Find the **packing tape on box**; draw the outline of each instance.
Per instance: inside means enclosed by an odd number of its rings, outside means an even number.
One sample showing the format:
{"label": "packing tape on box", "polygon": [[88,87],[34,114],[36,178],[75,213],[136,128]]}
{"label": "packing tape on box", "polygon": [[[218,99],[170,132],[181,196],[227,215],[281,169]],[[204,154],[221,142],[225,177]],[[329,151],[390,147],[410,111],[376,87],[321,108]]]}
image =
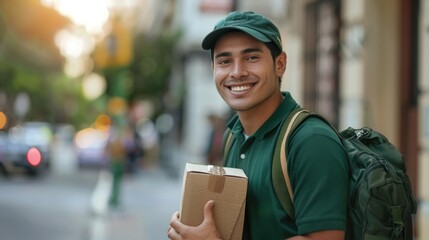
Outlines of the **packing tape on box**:
{"label": "packing tape on box", "polygon": [[223,167],[219,166],[208,165],[210,173],[208,183],[208,189],[210,192],[221,193],[223,190],[225,183],[225,171]]}

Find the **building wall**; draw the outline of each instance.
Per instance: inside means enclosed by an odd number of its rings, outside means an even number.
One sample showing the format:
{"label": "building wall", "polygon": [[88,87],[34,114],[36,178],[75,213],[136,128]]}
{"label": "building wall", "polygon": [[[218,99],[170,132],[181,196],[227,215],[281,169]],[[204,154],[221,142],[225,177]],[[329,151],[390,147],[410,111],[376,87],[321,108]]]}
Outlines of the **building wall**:
{"label": "building wall", "polygon": [[364,89],[365,109],[364,124],[371,126],[386,135],[391,142],[399,146],[398,138],[399,120],[397,116],[399,115],[399,87],[400,71],[399,64],[400,42],[399,27],[400,18],[399,9],[400,1],[396,0],[367,0],[365,3],[365,36],[364,41],[365,51],[363,54],[363,59],[365,63],[365,85]]}
{"label": "building wall", "polygon": [[291,92],[296,101],[301,105],[305,107],[304,79],[305,73],[305,58],[304,54],[305,49],[304,42],[305,23],[306,19],[305,14],[305,7],[309,4],[316,1],[314,0],[288,0],[286,4],[287,8],[281,21],[280,30],[282,34],[284,49],[287,55],[287,67],[282,84],[282,90]]}
{"label": "building wall", "polygon": [[282,91],[289,91],[298,102],[303,102],[302,85],[302,62],[301,58],[302,48],[302,39],[300,33],[299,22],[303,17],[296,13],[296,11],[301,6],[293,1],[287,0],[272,0],[264,1],[240,0],[238,3],[238,10],[243,11],[254,11],[264,15],[271,19],[278,27],[282,37],[283,49],[287,55],[287,68],[282,80]]}
{"label": "building wall", "polygon": [[429,64],[429,0],[420,0],[420,9],[419,36],[420,34],[419,43],[420,41],[419,48],[419,88],[420,92],[419,107],[419,127],[420,131],[419,139],[419,143],[421,151],[419,155],[418,169],[419,169],[418,179],[419,185],[419,193],[418,197],[420,201],[418,212],[418,239],[429,239],[429,187],[426,186],[429,182],[429,101],[429,68],[427,67]]}
{"label": "building wall", "polygon": [[[201,42],[205,35],[212,30],[215,24],[228,13],[224,12],[212,11],[201,11],[201,5],[204,0],[181,0],[177,2],[174,21],[177,27],[181,29],[183,33],[181,40],[177,48],[177,61],[179,61],[171,80],[177,86],[183,86],[185,93],[183,100],[182,125],[182,133],[180,139],[178,139],[179,151],[174,160],[180,174],[186,162],[201,163],[206,163],[205,152],[207,148],[211,127],[207,118],[208,114],[215,114],[220,115],[228,112],[228,108],[217,92],[214,82],[210,65],[210,57],[208,51],[204,51],[201,47]],[[216,1],[206,1],[212,3],[216,4]]]}
{"label": "building wall", "polygon": [[186,137],[186,141],[183,142],[184,149],[189,155],[188,161],[200,163],[205,163],[205,152],[208,144],[208,140],[211,128],[207,116],[210,114],[222,114],[227,112],[224,109],[224,103],[223,101],[217,92],[214,82],[212,78],[207,78],[207,76],[211,76],[211,70],[206,66],[210,66],[210,61],[204,59],[203,56],[197,57],[191,57],[187,62],[188,66],[185,73],[187,83],[186,84],[187,92],[185,102],[185,112],[186,120],[184,126],[184,133]]}
{"label": "building wall", "polygon": [[365,1],[345,0],[343,4],[342,40],[342,55],[340,84],[341,88],[340,99],[341,105],[340,109],[341,113],[340,128],[344,128],[348,126],[359,127],[370,126],[384,133],[394,144],[398,144],[397,138],[398,128],[398,82],[400,73],[398,69],[399,39],[398,27],[399,21],[399,1],[380,0],[374,1]]}
{"label": "building wall", "polygon": [[[349,126],[357,127],[370,126],[380,131],[388,137],[395,145],[399,146],[400,140],[400,127],[399,118],[401,90],[401,38],[400,26],[401,22],[401,0],[341,0],[341,34],[340,93],[340,121],[339,128],[343,129]],[[421,150],[419,164],[418,183],[419,189],[415,194],[420,204],[418,210],[416,226],[418,239],[429,239],[429,188],[425,185],[429,180],[427,173],[429,169],[429,71],[427,67],[429,60],[429,0],[420,0],[421,18],[419,56],[420,68],[420,101],[419,106],[420,140]],[[291,1],[292,14],[288,18],[293,25],[286,28],[287,38],[295,39],[294,44],[299,47],[293,50],[294,54],[288,60],[289,64],[294,61],[300,62],[299,67],[301,71],[305,71],[303,60],[303,46],[297,43],[305,41],[302,30],[305,26],[305,7],[317,0],[307,0],[305,1]],[[303,80],[302,74],[297,74],[298,82]],[[303,87],[298,84],[297,91],[303,91]],[[300,15],[299,20],[294,19],[293,15]],[[304,93],[302,98],[306,98]]]}

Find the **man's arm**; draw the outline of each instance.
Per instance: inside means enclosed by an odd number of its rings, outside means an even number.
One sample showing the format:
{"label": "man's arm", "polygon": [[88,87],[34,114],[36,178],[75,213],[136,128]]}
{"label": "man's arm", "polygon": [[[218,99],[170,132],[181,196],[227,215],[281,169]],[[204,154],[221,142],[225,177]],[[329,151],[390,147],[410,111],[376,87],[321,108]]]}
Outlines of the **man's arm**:
{"label": "man's arm", "polygon": [[[299,231],[302,235],[290,238],[287,240],[309,240],[313,239],[322,240],[344,240],[347,221],[348,177],[348,173],[347,156],[341,144],[333,132],[326,132],[326,128],[316,125],[316,119],[308,119],[309,128],[301,132],[301,136],[295,144],[290,147],[296,151],[289,150],[294,154],[295,159],[299,159],[290,168],[292,188],[296,190],[294,197],[294,203],[297,220],[300,224],[298,227]],[[315,222],[322,224],[323,228],[319,225]]]}
{"label": "man's arm", "polygon": [[344,240],[345,236],[345,232],[341,230],[328,230],[324,231],[321,231],[308,234],[304,236],[297,236],[290,238],[286,239],[289,240]]}

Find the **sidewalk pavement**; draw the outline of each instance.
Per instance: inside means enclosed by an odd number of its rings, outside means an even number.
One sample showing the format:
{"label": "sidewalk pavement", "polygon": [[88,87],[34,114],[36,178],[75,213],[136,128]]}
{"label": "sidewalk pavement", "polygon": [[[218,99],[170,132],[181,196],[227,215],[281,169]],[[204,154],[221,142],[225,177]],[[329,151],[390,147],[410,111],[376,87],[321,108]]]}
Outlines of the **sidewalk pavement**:
{"label": "sidewalk pavement", "polygon": [[178,178],[172,178],[167,175],[166,172],[157,168],[142,171],[133,175],[125,175],[122,180],[121,197],[121,204],[118,210],[114,211],[103,209],[102,202],[107,202],[107,197],[108,185],[105,184],[110,180],[108,176],[101,174],[93,195],[93,201],[98,201],[97,205],[100,209],[92,209],[93,213],[91,217],[87,232],[83,240],[160,240],[167,239],[166,233],[171,216],[174,212],[179,210],[180,203],[182,179]]}

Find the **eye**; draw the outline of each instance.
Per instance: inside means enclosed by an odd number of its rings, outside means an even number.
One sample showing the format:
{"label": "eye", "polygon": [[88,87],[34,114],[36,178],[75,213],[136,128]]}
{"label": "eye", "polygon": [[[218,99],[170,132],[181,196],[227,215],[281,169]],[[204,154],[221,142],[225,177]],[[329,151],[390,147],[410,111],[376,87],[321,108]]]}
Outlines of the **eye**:
{"label": "eye", "polygon": [[246,61],[254,62],[255,61],[259,59],[259,56],[255,55],[251,55],[251,56],[246,57]]}
{"label": "eye", "polygon": [[216,63],[219,65],[225,65],[230,63],[232,62],[228,59],[221,59]]}

